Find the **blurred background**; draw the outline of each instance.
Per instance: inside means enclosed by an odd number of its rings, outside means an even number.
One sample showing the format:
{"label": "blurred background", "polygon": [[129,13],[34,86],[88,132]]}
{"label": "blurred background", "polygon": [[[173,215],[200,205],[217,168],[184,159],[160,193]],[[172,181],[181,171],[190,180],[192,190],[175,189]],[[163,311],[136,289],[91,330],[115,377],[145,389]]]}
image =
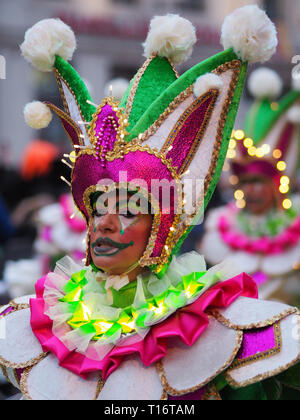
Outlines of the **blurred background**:
{"label": "blurred background", "polygon": [[[78,48],[73,61],[75,67],[90,86],[94,102],[101,103],[105,84],[114,77],[122,77],[131,78],[143,61],[142,52],[142,44],[147,34],[149,21],[154,14],[179,13],[193,22],[198,30],[198,42],[192,57],[184,66],[188,67],[220,51],[220,29],[225,16],[234,9],[246,4],[259,4],[265,8],[269,15],[276,23],[279,31],[280,45],[277,54],[269,64],[279,72],[288,86],[292,67],[291,59],[300,49],[300,15],[299,0],[263,0],[259,1],[231,0],[49,0],[0,0],[0,54],[6,58],[6,80],[1,80],[0,87],[0,146],[1,150],[0,157],[2,163],[17,167],[27,144],[36,136],[53,142],[60,147],[65,146],[66,139],[58,121],[51,124],[48,129],[39,133],[31,131],[24,123],[22,115],[23,105],[34,99],[40,100],[47,99],[55,103],[59,103],[57,86],[52,74],[42,74],[32,69],[20,55],[19,46],[23,41],[25,30],[41,19],[51,17],[59,17],[72,27],[78,37]],[[243,121],[244,105],[239,112],[239,119]],[[186,68],[179,68],[182,73]]]}

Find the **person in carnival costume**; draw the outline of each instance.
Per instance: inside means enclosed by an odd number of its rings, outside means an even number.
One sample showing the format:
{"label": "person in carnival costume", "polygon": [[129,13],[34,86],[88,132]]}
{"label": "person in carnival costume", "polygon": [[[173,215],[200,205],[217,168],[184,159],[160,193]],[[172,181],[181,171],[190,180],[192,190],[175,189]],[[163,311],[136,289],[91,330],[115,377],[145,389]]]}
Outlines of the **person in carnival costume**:
{"label": "person in carnival costume", "polygon": [[[212,195],[223,166],[246,75],[247,62],[266,61],[275,51],[277,44],[276,29],[265,13],[254,5],[237,10],[224,21],[222,39],[225,51],[197,65],[179,77],[173,66],[187,59],[196,40],[195,30],[191,23],[175,14],[153,18],[145,45],[146,61],[132,81],[127,92],[119,104],[106,97],[97,109],[78,75],[66,60],[70,60],[76,44],[73,33],[59,20],[44,20],[27,32],[22,49],[23,55],[39,69],[46,71],[54,70],[65,104],[65,113],[50,104],[40,104],[40,112],[49,121],[49,109],[58,114],[77,153],[71,183],[75,203],[86,219],[89,228],[86,266],[83,270],[67,258],[57,263],[56,270],[37,282],[35,298],[20,300],[2,309],[6,326],[6,339],[0,342],[0,362],[6,375],[22,392],[26,399],[151,400],[242,398],[244,387],[249,398],[277,398],[277,382],[271,377],[281,374],[276,380],[285,381],[284,373],[289,367],[290,382],[295,379],[300,350],[297,326],[300,320],[297,310],[284,304],[258,301],[256,283],[246,274],[236,275],[226,263],[207,271],[204,259],[196,253],[175,257],[176,253]],[[171,200],[165,203],[161,194],[150,186],[153,179],[172,182]],[[187,180],[204,179],[204,188],[185,194],[185,202],[180,192]],[[176,211],[188,203],[189,209]],[[190,212],[191,201],[195,208]]]}
{"label": "person in carnival costume", "polygon": [[274,102],[281,92],[282,82],[276,72],[267,68],[261,68],[252,73],[249,80],[249,89],[256,99],[247,116],[244,130],[235,131],[229,153],[233,157],[232,166],[232,181],[236,186],[235,197],[237,202],[213,211],[208,217],[206,227],[207,231],[200,247],[207,261],[213,265],[228,257],[233,260],[249,274],[253,275],[258,284],[261,298],[275,298],[291,304],[299,304],[300,292],[300,196],[291,194],[297,170],[299,166],[300,92],[298,80],[294,81],[292,90],[278,102]]}

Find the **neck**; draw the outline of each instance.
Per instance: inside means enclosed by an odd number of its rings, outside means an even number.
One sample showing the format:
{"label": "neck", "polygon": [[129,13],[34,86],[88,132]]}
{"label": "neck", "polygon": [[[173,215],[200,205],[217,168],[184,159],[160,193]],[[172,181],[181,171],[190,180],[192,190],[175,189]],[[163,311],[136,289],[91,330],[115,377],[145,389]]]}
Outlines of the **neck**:
{"label": "neck", "polygon": [[129,279],[130,282],[132,282],[136,280],[137,278],[144,270],[141,266],[140,268],[139,261],[128,268],[128,270],[124,272],[109,272],[108,270],[107,274],[110,276],[121,276],[119,277],[125,276],[127,275]]}

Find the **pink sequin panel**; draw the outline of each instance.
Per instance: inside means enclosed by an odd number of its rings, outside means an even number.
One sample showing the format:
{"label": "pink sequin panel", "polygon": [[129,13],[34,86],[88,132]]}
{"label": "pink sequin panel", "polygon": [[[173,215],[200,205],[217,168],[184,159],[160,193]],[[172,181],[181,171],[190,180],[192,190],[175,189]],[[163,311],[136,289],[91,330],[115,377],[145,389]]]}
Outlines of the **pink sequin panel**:
{"label": "pink sequin panel", "polygon": [[[182,116],[177,123],[170,135],[171,142],[173,147],[171,151],[167,154],[167,158],[172,158],[172,165],[181,169],[182,165],[187,166],[191,163],[191,159],[198,148],[202,139],[202,135],[205,130],[210,117],[209,110],[215,99],[216,95],[215,93],[210,92],[205,100],[203,102],[203,98],[198,99],[198,103],[192,105]],[[190,153],[189,162],[185,162],[188,157]]]}
{"label": "pink sequin panel", "polygon": [[113,150],[115,141],[117,140],[117,131],[119,127],[119,121],[116,113],[110,105],[106,104],[101,110],[96,122],[95,133],[98,139],[97,140],[96,151],[97,149],[97,159],[101,160],[101,164],[104,168],[106,163],[105,158],[107,152]]}
{"label": "pink sequin panel", "polygon": [[245,331],[242,346],[238,354],[237,359],[240,360],[245,359],[249,357],[277,349],[277,345],[274,325],[272,326],[256,330],[249,331]]}
{"label": "pink sequin panel", "polygon": [[71,124],[70,124],[65,120],[62,118],[61,117],[61,121],[65,130],[70,137],[74,145],[78,145],[80,144],[78,136],[76,131]]}

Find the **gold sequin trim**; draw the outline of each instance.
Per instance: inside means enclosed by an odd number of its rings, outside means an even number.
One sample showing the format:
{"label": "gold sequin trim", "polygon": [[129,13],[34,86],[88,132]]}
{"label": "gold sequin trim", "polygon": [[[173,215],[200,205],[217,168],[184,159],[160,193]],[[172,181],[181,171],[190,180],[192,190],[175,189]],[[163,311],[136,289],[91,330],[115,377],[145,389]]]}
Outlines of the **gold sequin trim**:
{"label": "gold sequin trim", "polygon": [[236,325],[232,323],[222,315],[221,314],[218,310],[214,309],[213,310],[209,310],[208,313],[215,318],[220,322],[227,327],[231,329],[238,330],[249,330],[262,328],[270,326],[292,314],[296,313],[299,310],[296,308],[291,308],[273,317],[263,321],[246,325]]}
{"label": "gold sequin trim", "polygon": [[239,78],[242,64],[242,62],[238,60],[234,60],[218,67],[213,73],[219,75],[230,70],[234,70],[233,71],[232,77],[227,96],[222,112],[219,119],[219,123],[217,131],[217,135],[215,144],[212,156],[212,160],[209,172],[205,180],[205,195],[215,173],[217,165],[222,143],[223,137],[223,133],[225,126],[228,114]]}
{"label": "gold sequin trim", "polygon": [[168,393],[164,390],[163,390],[160,400],[163,401],[167,401],[168,399]]}
{"label": "gold sequin trim", "polygon": [[[231,373],[231,369],[230,368],[226,371],[225,376],[225,378],[230,385],[235,388],[239,388],[246,387],[255,383],[263,381],[271,377],[276,376],[284,372],[298,363],[300,359],[300,343],[298,343],[299,350],[298,355],[295,359],[286,365],[273,370],[269,371],[264,374],[260,374],[248,380],[239,382],[235,381],[230,374]],[[298,326],[300,329],[300,318],[298,313]]]}
{"label": "gold sequin trim", "polygon": [[135,97],[141,80],[144,74],[151,62],[156,56],[156,54],[153,54],[147,59],[143,65],[139,70],[133,82],[127,101],[125,109],[125,113],[129,116],[130,116],[132,109]]}
{"label": "gold sequin trim", "polygon": [[230,371],[234,370],[241,367],[263,360],[267,359],[279,353],[280,353],[281,349],[282,341],[282,337],[280,324],[274,324],[273,327],[274,331],[275,343],[275,347],[264,352],[258,353],[242,359],[236,359],[233,363],[230,368]]}
{"label": "gold sequin trim", "polygon": [[17,310],[22,310],[29,309],[30,307],[30,305],[25,303],[23,304],[19,304],[15,302],[13,301],[15,300],[11,300],[9,303],[9,307],[10,306]]}
{"label": "gold sequin trim", "polygon": [[94,400],[98,400],[99,397],[101,392],[102,392],[103,388],[105,384],[105,383],[102,378],[102,374],[100,371],[99,376],[99,378],[97,386],[96,394]]}
{"label": "gold sequin trim", "polygon": [[167,57],[168,60],[172,68],[177,79],[180,77],[180,76],[173,62],[170,58]]}
{"label": "gold sequin trim", "polygon": [[163,360],[157,363],[157,367],[158,371],[163,387],[169,395],[174,396],[181,396],[195,392],[202,388],[209,383],[231,365],[235,357],[241,346],[243,338],[243,333],[240,331],[237,332],[236,345],[232,354],[227,362],[216,372],[212,376],[201,383],[195,386],[188,389],[182,390],[181,391],[174,388],[169,384],[167,379],[165,370],[163,364]]}
{"label": "gold sequin trim", "polygon": [[[57,81],[60,94],[62,98],[65,110],[67,111],[70,116],[70,112],[67,100],[66,99],[62,84],[62,82],[64,83],[70,92],[74,99],[78,108],[82,121],[86,121],[85,120],[82,114],[81,108],[77,100],[76,96],[74,92],[67,81],[64,78],[56,68],[52,68]],[[73,123],[74,125],[74,121],[72,119]]]}
{"label": "gold sequin trim", "polygon": [[212,401],[210,400],[217,401],[221,401],[222,399],[217,389],[216,385],[212,383],[208,385],[208,389],[206,393],[204,395],[201,400],[204,401]]}
{"label": "gold sequin trim", "polygon": [[34,366],[36,364],[42,360],[48,353],[41,353],[40,355],[35,358],[23,363],[12,363],[8,361],[7,361],[0,356],[0,363],[4,365],[6,367],[14,369],[22,369]]}
{"label": "gold sequin trim", "polygon": [[27,400],[31,401],[33,400],[29,393],[28,387],[27,383],[29,375],[30,374],[33,367],[29,367],[31,368],[26,368],[21,377],[20,384],[20,388],[23,395]]}
{"label": "gold sequin trim", "polygon": [[[40,355],[35,358],[23,363],[12,363],[6,360],[0,356],[0,364],[8,368],[17,369],[21,369],[26,368],[33,365],[37,363],[44,358],[47,354],[48,353],[41,353]],[[21,311],[22,310],[29,309],[29,306],[25,308],[15,308],[10,312],[6,314],[0,316],[0,319],[8,316],[15,312]]]}
{"label": "gold sequin trim", "polygon": [[[84,142],[81,136],[83,135],[82,132],[79,127],[68,114],[64,112],[60,109],[54,105],[50,103],[47,103],[47,105],[53,112],[57,114],[60,119],[66,120],[68,124],[70,124],[75,131],[77,135],[78,139],[78,143],[80,146],[84,146]],[[74,141],[63,124],[62,125],[63,127],[65,132],[69,139],[73,147],[75,146]]]}

